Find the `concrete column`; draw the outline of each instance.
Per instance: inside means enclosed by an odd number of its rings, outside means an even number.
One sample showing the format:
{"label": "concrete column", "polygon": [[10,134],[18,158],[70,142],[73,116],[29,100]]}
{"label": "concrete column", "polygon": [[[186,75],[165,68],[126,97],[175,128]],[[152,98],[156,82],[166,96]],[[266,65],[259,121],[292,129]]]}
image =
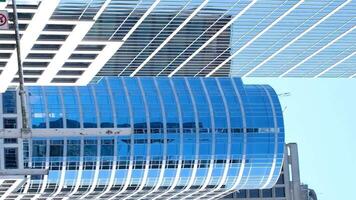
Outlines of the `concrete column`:
{"label": "concrete column", "polygon": [[[4,146],[3,139],[0,138],[0,158],[3,158],[4,154]],[[4,159],[0,159],[0,170],[3,170],[4,168]]]}
{"label": "concrete column", "polygon": [[24,169],[24,164],[23,149],[23,139],[21,138],[16,139],[18,140],[18,145],[17,143],[18,147],[18,168],[20,169]]}
{"label": "concrete column", "polygon": [[301,199],[301,189],[300,184],[301,186],[300,177],[299,166],[298,151],[297,144],[295,143],[289,143],[291,144],[287,144],[287,146],[289,150],[289,154],[288,158],[289,164],[291,171],[291,178],[292,176],[291,186],[292,190],[293,200],[297,200]]}
{"label": "concrete column", "polygon": [[2,99],[2,95],[0,92],[0,129],[4,128],[3,127],[3,116],[2,118],[3,114],[3,108]]}
{"label": "concrete column", "polygon": [[[286,199],[290,200],[294,200],[292,198],[292,190],[290,181],[290,177],[289,164],[289,153],[287,145],[287,143],[284,147],[284,154],[283,165],[283,169],[284,183],[285,189]],[[273,188],[273,197],[275,197],[275,193]]]}

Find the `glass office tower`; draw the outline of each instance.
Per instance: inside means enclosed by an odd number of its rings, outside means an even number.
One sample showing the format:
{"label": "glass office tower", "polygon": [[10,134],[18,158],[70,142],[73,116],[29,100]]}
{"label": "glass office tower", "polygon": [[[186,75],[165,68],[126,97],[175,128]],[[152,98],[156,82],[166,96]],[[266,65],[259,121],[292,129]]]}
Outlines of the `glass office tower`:
{"label": "glass office tower", "polygon": [[283,117],[278,97],[271,87],[264,85],[244,85],[240,78],[200,78],[104,77],[97,83],[82,87],[28,87],[28,99],[30,120],[33,130],[31,138],[18,139],[23,152],[23,169],[48,169],[48,175],[29,175],[20,188],[11,195],[24,198],[37,197],[75,199],[75,198],[102,199],[214,199],[239,189],[254,189],[271,188],[278,179],[283,161],[284,139]]}

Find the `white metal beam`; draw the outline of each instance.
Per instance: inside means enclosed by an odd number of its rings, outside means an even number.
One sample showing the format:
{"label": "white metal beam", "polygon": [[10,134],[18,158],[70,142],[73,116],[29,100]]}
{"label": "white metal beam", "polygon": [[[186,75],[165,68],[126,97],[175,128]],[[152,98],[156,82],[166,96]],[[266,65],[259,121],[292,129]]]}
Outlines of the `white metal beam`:
{"label": "white metal beam", "polygon": [[245,49],[249,46],[256,40],[272,28],[279,22],[283,19],[298,7],[305,1],[303,0],[300,1],[292,7],[289,10],[279,17],[268,26],[262,31],[254,37],[244,45],[240,48],[232,55],[228,58],[206,75],[206,77],[209,77],[231,60]]}
{"label": "white metal beam", "polygon": [[96,199],[100,199],[101,197],[101,196],[105,195],[110,191],[114,184],[115,180],[117,164],[118,151],[117,148],[117,137],[115,137],[114,140],[114,154],[112,164],[113,162],[112,166],[109,180],[105,190],[100,194],[97,197],[96,195]]}
{"label": "white metal beam", "polygon": [[[332,45],[339,40],[349,33],[353,31],[356,27],[355,25],[354,27],[345,32],[327,44],[312,54],[308,56],[308,57],[304,59],[294,66],[290,68],[285,72],[279,76],[280,78],[286,75],[290,72],[294,70],[306,62],[319,53],[327,48]],[[315,76],[317,77],[320,75]]]}
{"label": "white metal beam", "polygon": [[161,92],[158,86],[157,80],[153,79],[154,84],[157,91],[158,96],[161,108],[161,112],[163,120],[164,134],[163,133],[164,138],[163,157],[162,164],[160,168],[160,173],[157,181],[153,189],[145,194],[137,198],[139,199],[137,200],[146,199],[148,198],[146,197],[156,192],[161,186],[162,185],[165,173],[167,159],[167,122],[166,117],[167,117],[166,113],[166,109],[164,105],[164,103]]}
{"label": "white metal beam", "polygon": [[64,155],[62,159],[63,159],[61,172],[60,173],[60,177],[57,189],[56,190],[52,195],[49,195],[52,197],[47,198],[47,200],[51,200],[57,196],[62,190],[65,182],[66,173],[67,161],[67,140],[65,137],[63,147],[63,153]]}
{"label": "white metal beam", "polygon": [[[312,78],[317,78],[321,76],[335,67],[341,63],[345,61],[350,58],[356,54],[356,51],[346,57],[342,59],[336,63],[332,65],[320,73],[314,77]],[[350,78],[352,78],[351,76]]]}
{"label": "white metal beam", "polygon": [[136,23],[125,36],[123,39],[123,41],[126,41],[131,35],[138,27],[145,19],[154,9],[158,4],[159,4],[160,0],[156,0],[144,14]]}
{"label": "white metal beam", "polygon": [[[107,199],[110,200],[118,199],[119,198],[117,197],[126,191],[132,179],[133,170],[134,154],[134,134],[131,134],[130,137],[130,157],[129,164],[126,175],[124,185],[120,188],[121,189],[114,194],[114,195]],[[131,105],[131,101],[126,83],[122,78],[121,80],[125,93],[126,101],[128,102],[128,106],[130,119],[130,127],[133,128],[134,126],[134,122],[133,111]]]}
{"label": "white metal beam", "polygon": [[[37,11],[37,9],[35,8],[17,8],[16,11],[17,9],[17,13],[36,13]],[[13,11],[12,6],[12,2],[11,4],[9,4],[11,7],[5,9],[6,10],[7,10],[7,11],[12,13]],[[4,9],[4,8],[1,7],[3,6],[0,6],[1,9]]]}
{"label": "white metal beam", "polygon": [[[37,12],[34,15],[21,39],[21,58],[24,59],[29,53],[32,47],[35,43],[38,37],[48,22],[59,2],[59,0],[43,0],[40,5]],[[17,71],[17,57],[16,53],[13,53],[7,63],[0,77],[0,93],[5,91],[12,80]]]}
{"label": "white metal beam", "polygon": [[21,185],[20,184],[24,182],[24,179],[16,179],[14,183],[0,196],[0,200],[6,200],[9,195],[17,188]]}
{"label": "white metal beam", "polygon": [[78,190],[81,184],[82,179],[83,175],[84,161],[84,141],[83,136],[80,141],[80,155],[79,168],[78,170],[74,188],[68,196],[64,197],[63,200],[67,200],[71,198],[71,196],[75,194]]}
{"label": "white metal beam", "polygon": [[[31,200],[35,200],[39,198],[45,191],[46,187],[47,189],[48,184],[49,174],[47,174],[43,176],[42,182],[40,187],[40,191],[36,193],[36,195],[35,196],[31,198]],[[50,163],[49,159],[50,155],[49,157],[50,140],[46,140],[46,155],[45,160],[46,158],[45,165],[45,169],[49,169],[50,165],[48,164]]]}
{"label": "white metal beam", "polygon": [[121,42],[109,42],[104,48],[101,52],[90,65],[81,76],[79,80],[77,81],[75,85],[87,85],[92,79],[100,70],[106,63],[116,52],[121,46],[124,43],[120,41]]}
{"label": "white metal beam", "polygon": [[156,48],[154,52],[150,54],[140,66],[135,69],[135,71],[129,76],[131,77],[135,76],[155,55],[174,37],[191,19],[204,7],[205,7],[209,0],[205,0],[200,6],[196,8],[194,12],[189,15],[190,16],[186,18],[183,23],[181,23],[177,29],[164,40],[164,42],[162,42],[158,48]]}
{"label": "white metal beam", "polygon": [[83,39],[94,23],[94,21],[79,21],[78,23],[73,30],[66,40],[66,41],[61,47],[43,73],[38,81],[38,83],[45,85],[51,82],[51,81],[69,58],[82,39]]}
{"label": "white metal beam", "polygon": [[99,178],[100,169],[101,165],[100,166],[101,152],[101,141],[99,138],[97,141],[97,151],[96,160],[95,169],[92,181],[90,185],[90,189],[79,198],[80,199],[84,199],[94,191],[98,184]]}
{"label": "white metal beam", "polygon": [[66,20],[54,19],[50,19],[48,23],[49,24],[55,24],[64,25],[62,24],[67,25],[75,25],[79,22],[76,20]]}
{"label": "white metal beam", "polygon": [[355,78],[356,77],[356,73],[352,75],[348,78]]}
{"label": "white metal beam", "polygon": [[96,21],[104,11],[107,7],[111,1],[112,0],[106,0],[99,10],[96,14],[93,19]]}
{"label": "white metal beam", "polygon": [[35,44],[63,44],[66,42],[64,41],[35,41]]}
{"label": "white metal beam", "polygon": [[138,7],[139,7],[143,0],[140,0],[131,11],[125,18],[122,22],[115,30],[111,35],[109,38],[110,41],[114,36],[120,29],[127,20],[131,17],[132,13],[134,13]]}
{"label": "white metal beam", "polygon": [[[183,152],[183,144],[184,146],[183,139],[183,135],[184,134],[179,134],[180,139],[178,140],[180,141],[179,148],[179,157],[178,164],[176,169],[176,173],[172,183],[169,189],[165,191],[160,193],[151,200],[155,200],[158,199],[174,190],[174,189],[177,185],[180,177],[181,175],[182,168]],[[179,129],[181,133],[183,133],[183,126],[182,111],[176,89],[172,79],[169,79],[169,82],[170,86],[172,89],[174,97],[177,107],[179,122]],[[196,120],[197,118],[196,110],[194,110],[195,115],[194,115]],[[192,95],[190,95],[192,100],[194,103]],[[196,109],[194,105],[193,103],[193,108]]]}
{"label": "white metal beam", "polygon": [[279,144],[278,141],[279,130],[278,126],[276,110],[275,111],[274,103],[271,96],[269,92],[266,88],[265,86],[262,86],[264,90],[267,95],[271,108],[273,116],[274,132],[274,152],[272,164],[268,177],[264,185],[262,185],[261,189],[266,189],[264,188],[272,187],[271,183],[274,173],[275,169],[276,169],[278,149]]}
{"label": "white metal beam", "polygon": [[[130,197],[131,197],[139,193],[143,190],[144,186],[146,186],[148,178],[149,170],[150,166],[150,162],[151,158],[150,159],[151,151],[151,145],[152,144],[148,143],[146,149],[146,157],[145,168],[143,173],[143,177],[142,175],[141,178],[140,186],[130,194],[124,197],[123,200],[130,199]],[[142,82],[139,78],[138,81],[138,85],[140,89],[144,105],[146,119],[147,127],[147,140],[149,141],[151,140],[150,114],[149,112],[147,99],[142,85]]]}
{"label": "white metal beam", "polygon": [[[206,188],[209,184],[211,180],[213,175],[213,171],[215,167],[214,163],[215,159],[216,139],[215,125],[214,112],[213,106],[211,101],[212,101],[205,83],[200,77],[201,84],[207,100],[209,109],[211,124],[211,128],[213,131],[211,135],[212,139],[210,140],[212,141],[211,148],[211,154],[209,167],[203,184],[198,190],[186,195],[181,199],[193,199],[190,197],[196,194],[204,192],[205,194],[207,192],[203,190],[207,189]],[[189,87],[188,83],[187,86]]]}
{"label": "white metal beam", "polygon": [[221,84],[218,79],[215,79],[221,96],[224,104],[224,108],[226,116],[228,128],[228,132],[227,153],[226,163],[225,164],[223,174],[217,187],[211,190],[206,192],[199,197],[199,199],[205,199],[203,198],[207,195],[213,194],[217,191],[221,189],[221,188],[225,183],[227,179],[228,174],[230,167],[231,147],[231,126],[230,115],[228,105],[226,98],[226,95],[223,90]]}
{"label": "white metal beam", "polygon": [[232,5],[231,5],[229,9],[227,10],[222,14],[221,14],[219,18],[214,21],[216,22],[213,23],[207,28],[197,37],[183,50],[173,59],[170,62],[170,63],[165,66],[156,76],[160,76],[161,72],[162,73],[173,63],[184,53],[197,41],[211,28],[216,25],[219,21],[225,17],[234,9],[235,9],[235,6],[239,4],[237,3],[240,3],[240,1],[241,0],[237,1]]}
{"label": "white metal beam", "polygon": [[236,96],[238,99],[240,107],[241,115],[242,115],[243,131],[243,143],[242,158],[240,168],[237,176],[235,180],[233,185],[228,189],[224,192],[213,197],[209,198],[209,200],[213,200],[219,197],[232,192],[233,191],[239,189],[242,178],[245,168],[246,161],[247,143],[247,127],[246,114],[243,101],[241,95],[235,82],[233,78],[231,78],[231,82]]}
{"label": "white metal beam", "polygon": [[[162,32],[166,29],[177,16],[190,4],[188,3],[186,3],[184,7],[164,26],[166,27],[164,27],[158,32],[154,38],[152,38],[150,42],[132,59],[130,63],[126,65],[126,67],[117,75],[119,76],[137,59],[150,45],[161,33]],[[139,3],[136,6],[125,19],[116,30],[112,35],[109,40],[112,38],[125,22],[131,15],[135,10],[138,7]],[[142,0],[139,2],[141,3]]]}
{"label": "white metal beam", "polygon": [[[167,198],[167,200],[172,199],[176,199],[175,197],[186,193],[190,190],[196,179],[196,176],[198,168],[199,156],[200,144],[199,125],[196,123],[195,124],[195,128],[197,132],[195,133],[196,135],[196,139],[195,137],[196,142],[195,149],[195,158],[193,166],[192,172],[190,175],[188,184],[186,184],[184,189]],[[194,112],[195,122],[197,122],[199,121],[198,111],[195,99],[191,88],[189,82],[188,84],[188,80],[185,77],[185,81],[186,85],[189,95],[191,98],[191,100]],[[179,198],[183,200],[186,197],[181,197]]]}
{"label": "white metal beam", "polygon": [[36,53],[40,54],[45,53],[49,53],[54,54],[58,52],[58,50],[51,50],[53,49],[49,50],[45,50],[33,49],[33,51],[32,49],[30,53]]}
{"label": "white metal beam", "polygon": [[217,32],[207,41],[198,49],[182,63],[172,72],[167,76],[170,77],[171,77],[176,73],[185,65],[192,59],[201,51],[207,46],[217,37],[231,25],[240,17],[251,7],[258,1],[256,0],[254,0],[247,6],[232,19],[224,26]]}
{"label": "white metal beam", "polygon": [[288,43],[274,53],[259,64],[253,68],[242,77],[246,77],[248,76],[252,73],[258,69],[266,63],[271,60],[277,55],[283,51],[295,42],[301,38],[305,35],[312,30],[321,23],[328,19],[330,17],[348,4],[353,0],[348,0],[342,4],[332,11],[306,30]]}
{"label": "white metal beam", "polygon": [[[42,31],[41,34],[52,35],[68,35],[72,32],[70,31],[53,31],[45,30],[47,31]],[[14,34],[14,30],[1,30],[0,32],[0,36],[2,34]],[[19,33],[22,34],[26,32],[26,30],[20,30]],[[12,39],[11,41],[13,41]]]}

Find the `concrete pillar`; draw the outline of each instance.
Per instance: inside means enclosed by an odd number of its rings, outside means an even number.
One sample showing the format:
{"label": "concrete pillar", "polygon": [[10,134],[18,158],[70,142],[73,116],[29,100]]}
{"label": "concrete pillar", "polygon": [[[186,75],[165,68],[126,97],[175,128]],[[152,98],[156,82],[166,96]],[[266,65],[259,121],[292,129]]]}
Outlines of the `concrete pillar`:
{"label": "concrete pillar", "polygon": [[296,143],[289,143],[291,144],[287,144],[287,146],[289,150],[289,157],[288,155],[289,164],[291,171],[291,178],[292,176],[291,186],[292,190],[293,200],[300,200],[301,198],[301,189],[300,185],[301,185],[299,168],[298,149]]}

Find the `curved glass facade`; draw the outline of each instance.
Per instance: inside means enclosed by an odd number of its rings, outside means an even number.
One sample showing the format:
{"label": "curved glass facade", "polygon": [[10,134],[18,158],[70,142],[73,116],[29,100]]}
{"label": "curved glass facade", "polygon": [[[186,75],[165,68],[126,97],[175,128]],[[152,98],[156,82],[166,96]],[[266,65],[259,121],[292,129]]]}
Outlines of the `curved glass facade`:
{"label": "curved glass facade", "polygon": [[[25,163],[30,168],[49,168],[49,175],[31,177],[19,191],[45,196],[55,197],[101,199],[213,199],[238,189],[271,188],[277,180],[282,166],[284,138],[283,116],[277,96],[271,87],[264,85],[244,85],[240,78],[199,78],[105,77],[99,83],[81,87],[28,87],[31,124],[35,132],[58,130],[63,130],[67,134],[36,136],[24,141]],[[101,135],[91,134],[102,130],[115,130]]]}

